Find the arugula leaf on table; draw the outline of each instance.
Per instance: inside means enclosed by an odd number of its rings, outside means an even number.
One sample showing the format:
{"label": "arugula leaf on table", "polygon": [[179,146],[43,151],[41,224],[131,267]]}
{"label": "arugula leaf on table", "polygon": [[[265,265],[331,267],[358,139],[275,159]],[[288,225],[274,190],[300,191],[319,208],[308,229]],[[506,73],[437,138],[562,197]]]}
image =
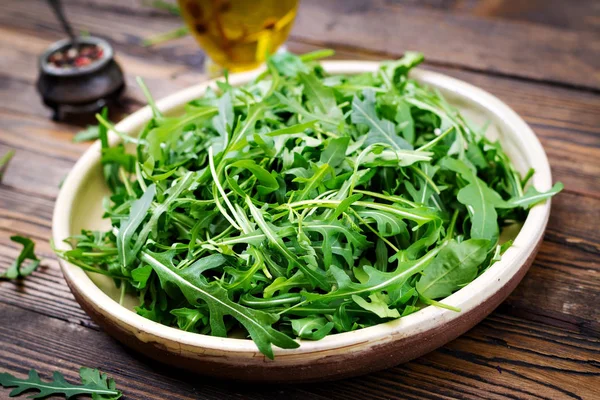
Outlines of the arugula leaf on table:
{"label": "arugula leaf on table", "polygon": [[8,373],[0,373],[0,385],[6,388],[14,388],[9,395],[11,397],[17,396],[29,390],[36,390],[39,392],[29,397],[39,399],[55,395],[60,395],[64,396],[68,399],[75,396],[86,395],[91,396],[93,400],[116,400],[122,397],[122,393],[116,389],[114,380],[96,369],[82,367],[79,373],[82,383],[79,385],[72,384],[66,381],[63,375],[57,371],[54,372],[52,381],[46,382],[42,381],[36,371],[31,369],[27,379],[20,379]]}
{"label": "arugula leaf on table", "polygon": [[[40,264],[40,259],[38,259],[34,252],[35,243],[31,239],[24,237],[15,235],[10,237],[11,241],[21,244],[23,247],[20,253],[4,273],[0,274],[0,279],[19,279],[28,276],[36,270]],[[27,260],[31,260],[28,264],[22,265]]]}
{"label": "arugula leaf on table", "polygon": [[15,153],[15,151],[13,150],[9,150],[8,152],[3,155],[0,159],[0,183],[2,180],[3,175],[10,161],[13,157]]}

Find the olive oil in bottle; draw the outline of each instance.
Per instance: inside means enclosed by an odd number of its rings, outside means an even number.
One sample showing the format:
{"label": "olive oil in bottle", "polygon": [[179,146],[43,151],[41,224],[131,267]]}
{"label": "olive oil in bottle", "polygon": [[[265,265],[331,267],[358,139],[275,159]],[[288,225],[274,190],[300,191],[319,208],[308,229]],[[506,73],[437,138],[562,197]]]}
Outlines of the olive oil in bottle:
{"label": "olive oil in bottle", "polygon": [[205,51],[215,63],[234,72],[254,69],[264,62],[267,54],[274,53],[285,41],[288,36],[297,12],[298,0],[179,0],[182,15],[190,31]]}

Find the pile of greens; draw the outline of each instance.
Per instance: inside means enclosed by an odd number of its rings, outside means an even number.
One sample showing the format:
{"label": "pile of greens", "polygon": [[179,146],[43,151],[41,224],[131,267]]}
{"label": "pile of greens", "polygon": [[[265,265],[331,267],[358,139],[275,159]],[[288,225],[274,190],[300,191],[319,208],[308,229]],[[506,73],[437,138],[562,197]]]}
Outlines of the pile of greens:
{"label": "pile of greens", "polygon": [[105,201],[106,217],[113,222],[109,232],[85,231],[67,240],[73,250],[58,251],[59,256],[83,269],[111,276],[123,292],[139,295],[138,313],[146,318],[188,331],[224,337],[251,337],[264,355],[273,358],[272,346],[296,348],[296,338],[318,340],[331,333],[355,330],[405,316],[439,300],[468,284],[498,259],[511,242],[499,244],[500,228],[524,221],[528,207],[561,191],[560,183],[547,193],[524,188],[533,171],[521,178],[499,144],[487,140],[436,92],[407,77],[408,71],[423,60],[422,54],[408,53],[400,60],[383,63],[377,72],[350,76],[328,75],[315,60],[328,52],[319,52],[300,56],[284,53],[269,58],[267,71],[243,87],[232,87],[226,79],[199,99],[187,104],[184,116],[164,117],[147,94],[154,116],[137,139],[118,132],[124,143],[135,143],[135,154],[126,154],[124,144],[109,148],[105,131],[114,127],[99,115],[103,170],[113,196]]}

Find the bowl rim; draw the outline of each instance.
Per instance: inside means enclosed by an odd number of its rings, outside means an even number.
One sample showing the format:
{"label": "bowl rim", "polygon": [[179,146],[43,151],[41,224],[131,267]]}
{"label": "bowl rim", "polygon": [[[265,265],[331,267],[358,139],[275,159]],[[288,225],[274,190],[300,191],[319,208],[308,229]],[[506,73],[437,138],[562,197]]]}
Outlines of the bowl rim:
{"label": "bowl rim", "polygon": [[[548,200],[531,208],[528,215],[512,245],[503,255],[501,261],[495,263],[471,283],[443,300],[445,304],[460,308],[460,312],[429,306],[409,315],[392,321],[353,331],[329,335],[318,341],[296,339],[301,345],[295,349],[283,349],[273,346],[275,358],[272,362],[282,361],[302,354],[316,353],[343,348],[349,348],[366,343],[380,344],[425,332],[455,319],[482,304],[501,288],[517,274],[525,261],[533,252],[544,231],[549,217],[551,202]],[[233,353],[247,357],[262,356],[251,339],[222,338],[184,331],[149,320],[122,306],[101,290],[81,268],[59,259],[60,265],[66,280],[77,289],[79,294],[100,313],[146,342],[159,340],[177,342],[180,349],[182,345],[198,348],[222,354]],[[411,73],[411,77],[428,85],[435,86],[460,97],[465,98],[501,118],[517,135],[511,134],[531,166],[537,171],[532,178],[532,184],[539,190],[550,190],[552,180],[549,163],[540,141],[521,117],[507,105],[491,94],[466,82],[435,72],[416,68]],[[100,144],[97,140],[78,160],[64,181],[56,200],[52,224],[52,235],[56,248],[63,249],[69,248],[62,240],[70,235],[71,213],[78,190],[92,169],[100,162]],[[156,102],[158,108],[163,111],[175,109],[201,96],[208,87],[216,87],[215,82],[221,78],[204,82],[179,91]],[[376,71],[381,62],[367,61],[324,61],[320,63],[329,74],[352,74]],[[145,106],[117,124],[116,129],[122,132],[138,132],[152,116],[151,107]],[[229,75],[229,82],[233,85],[243,84],[258,76],[264,69]],[[112,146],[121,140],[112,130],[109,134],[109,141]]]}

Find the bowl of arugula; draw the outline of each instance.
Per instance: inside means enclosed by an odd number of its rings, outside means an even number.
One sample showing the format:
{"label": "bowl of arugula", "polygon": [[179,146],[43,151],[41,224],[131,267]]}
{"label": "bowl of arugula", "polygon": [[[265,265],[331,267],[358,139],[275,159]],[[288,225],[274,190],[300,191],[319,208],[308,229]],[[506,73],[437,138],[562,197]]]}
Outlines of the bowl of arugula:
{"label": "bowl of arugula", "polygon": [[325,51],[298,56],[287,53],[272,56],[263,70],[198,84],[155,103],[142,82],[149,104],[115,126],[99,115],[99,140],[82,156],[66,179],[58,196],[53,221],[53,238],[64,276],[79,303],[105,331],[139,352],[166,363],[213,376],[242,380],[293,382],[343,378],[389,367],[425,354],[466,332],[499,305],[523,278],[538,250],[550,212],[550,199],[563,185],[552,185],[549,165],[541,144],[526,123],[504,103],[479,88],[447,76],[414,67],[424,59],[419,53],[407,53],[401,60],[385,62],[339,61],[319,62]]}

